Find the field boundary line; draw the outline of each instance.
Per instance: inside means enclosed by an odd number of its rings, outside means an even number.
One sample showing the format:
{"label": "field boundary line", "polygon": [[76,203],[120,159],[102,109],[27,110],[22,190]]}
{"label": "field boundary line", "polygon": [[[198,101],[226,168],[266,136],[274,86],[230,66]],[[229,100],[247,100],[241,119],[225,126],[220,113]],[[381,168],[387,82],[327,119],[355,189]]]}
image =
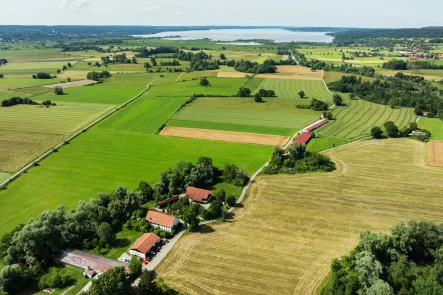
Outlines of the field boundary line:
{"label": "field boundary line", "polygon": [[0,189],[6,187],[6,185],[10,183],[16,179],[24,172],[25,172],[32,167],[37,163],[47,157],[54,152],[65,145],[65,144],[99,123],[108,117],[122,108],[126,106],[141,96],[147,91],[149,90],[151,86],[158,78],[149,83],[145,89],[135,96],[121,105],[114,109],[113,109],[105,114],[86,126],[81,128],[78,131],[71,135],[60,143],[53,147],[49,150],[34,160],[29,163],[21,169],[12,175],[7,179],[4,182],[0,183]]}
{"label": "field boundary line", "polygon": [[322,74],[321,79],[327,91],[332,95],[334,94],[329,90],[329,88],[327,86],[327,85],[323,77],[324,77],[325,72],[326,71],[322,70]]}
{"label": "field boundary line", "polygon": [[178,77],[174,83],[178,82],[178,80],[182,77],[183,73],[184,72],[182,72],[179,77]]}

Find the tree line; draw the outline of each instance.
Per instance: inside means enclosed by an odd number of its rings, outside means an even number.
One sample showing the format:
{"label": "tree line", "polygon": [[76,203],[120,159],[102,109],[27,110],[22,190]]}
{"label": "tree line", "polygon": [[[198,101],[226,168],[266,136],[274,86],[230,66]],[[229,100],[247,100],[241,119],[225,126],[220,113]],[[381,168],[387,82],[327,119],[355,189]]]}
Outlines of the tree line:
{"label": "tree line", "polygon": [[296,143],[298,144],[292,144],[285,150],[278,147],[275,148],[269,165],[263,169],[263,173],[268,174],[288,173],[292,174],[297,173],[313,172],[318,171],[329,172],[336,169],[335,164],[326,156],[319,153],[306,151],[306,144]]}
{"label": "tree line", "polygon": [[340,80],[327,84],[331,90],[354,94],[361,98],[371,102],[388,105],[392,107],[408,107],[415,108],[416,115],[422,115],[423,111],[429,112],[429,117],[434,117],[438,115],[443,119],[443,91],[434,86],[429,82],[415,76],[410,76],[399,73],[392,77],[384,77],[381,79],[377,79],[372,82],[363,80],[354,76],[343,76]]}
{"label": "tree line", "polygon": [[433,61],[427,60],[411,61],[397,60],[396,59],[383,63],[382,67],[383,69],[398,70],[410,70],[429,69],[443,69],[443,65],[438,65]]}
{"label": "tree line", "polygon": [[331,264],[331,275],[326,285],[321,291],[322,295],[364,294],[373,295],[390,295],[397,294],[406,295],[443,294],[443,224],[435,224],[429,221],[409,221],[407,224],[403,223],[393,226],[389,234],[366,231],[360,234],[360,241],[351,254],[340,259],[334,259]]}
{"label": "tree line", "polygon": [[13,97],[9,99],[2,100],[1,105],[3,107],[8,107],[20,104],[38,105],[38,103],[28,98]]}
{"label": "tree line", "polygon": [[173,53],[171,54],[177,53],[179,52],[178,48],[173,47],[159,46],[161,47],[151,48],[144,47],[136,48],[132,49],[133,52],[137,52],[136,56],[140,58],[147,58],[152,56],[153,55],[166,53],[167,54]]}

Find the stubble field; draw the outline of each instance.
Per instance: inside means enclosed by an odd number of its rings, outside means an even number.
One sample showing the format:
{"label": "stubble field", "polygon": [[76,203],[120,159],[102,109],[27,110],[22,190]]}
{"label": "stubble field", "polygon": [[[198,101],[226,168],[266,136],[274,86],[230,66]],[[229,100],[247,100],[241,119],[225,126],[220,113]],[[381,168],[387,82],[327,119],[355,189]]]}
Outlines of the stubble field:
{"label": "stubble field", "polygon": [[443,141],[437,141],[433,140],[428,143],[428,161],[429,165],[434,166],[443,166]]}
{"label": "stubble field", "polygon": [[[330,174],[317,173],[294,175],[260,176],[251,187],[244,205],[235,211],[232,220],[223,224],[204,226],[200,232],[184,236],[166,259],[157,269],[160,277],[170,286],[192,295],[201,294],[315,294],[327,278],[331,260],[348,253],[358,241],[360,232],[366,230],[387,231],[390,226],[401,221],[426,219],[441,222],[443,218],[440,213],[443,208],[442,188],[443,168],[427,166],[425,162],[426,145],[417,141],[400,139],[398,140],[366,141],[338,149],[328,153],[337,164],[338,170]],[[422,179],[426,179],[433,186],[423,186]]]}

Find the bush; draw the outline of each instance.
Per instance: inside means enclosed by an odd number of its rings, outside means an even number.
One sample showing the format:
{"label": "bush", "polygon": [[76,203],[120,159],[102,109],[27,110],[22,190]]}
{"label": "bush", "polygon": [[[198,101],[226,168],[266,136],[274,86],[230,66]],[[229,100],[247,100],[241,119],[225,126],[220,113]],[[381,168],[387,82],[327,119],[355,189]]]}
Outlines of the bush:
{"label": "bush", "polygon": [[56,86],[55,88],[54,86],[53,92],[57,95],[62,95],[64,94],[63,89],[61,86]]}
{"label": "bush", "polygon": [[251,94],[251,90],[249,88],[241,87],[237,93],[236,96],[241,97],[247,97]]}
{"label": "bush", "polygon": [[254,95],[254,101],[257,102],[263,102],[262,96],[258,93]]}
{"label": "bush", "polygon": [[4,74],[0,74],[0,78],[4,78]]}
{"label": "bush", "polygon": [[371,129],[371,136],[376,139],[379,139],[383,137],[383,130],[379,127],[376,126]]}
{"label": "bush", "polygon": [[200,80],[200,86],[209,86],[210,84],[209,80],[205,77],[202,77]]}
{"label": "bush", "polygon": [[319,111],[323,111],[328,110],[328,104],[322,101],[318,100],[314,98],[311,101],[310,107],[312,110]]}
{"label": "bush", "polygon": [[66,268],[52,268],[48,273],[44,275],[39,279],[39,283],[38,285],[39,289],[54,288],[63,288],[73,284],[75,280],[72,273]]}
{"label": "bush", "polygon": [[236,202],[236,197],[232,194],[231,194],[226,198],[226,202],[231,208]]}
{"label": "bush", "polygon": [[50,79],[52,78],[50,74],[49,73],[45,73],[40,72],[38,73],[37,74],[32,76],[34,79]]}
{"label": "bush", "polygon": [[260,96],[265,97],[273,97],[275,96],[275,92],[272,90],[270,90],[260,89],[258,93]]}

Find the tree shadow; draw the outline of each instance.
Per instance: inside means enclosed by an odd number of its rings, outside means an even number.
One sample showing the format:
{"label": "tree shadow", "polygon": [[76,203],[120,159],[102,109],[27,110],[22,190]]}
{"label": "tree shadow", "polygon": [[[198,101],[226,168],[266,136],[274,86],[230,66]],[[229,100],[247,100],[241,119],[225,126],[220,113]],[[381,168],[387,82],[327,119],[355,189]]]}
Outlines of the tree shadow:
{"label": "tree shadow", "polygon": [[200,225],[198,232],[198,233],[202,234],[206,234],[215,232],[215,230],[210,226],[206,224],[202,225]]}
{"label": "tree shadow", "polygon": [[112,243],[112,247],[119,248],[129,246],[131,243],[132,242],[128,239],[115,239]]}

